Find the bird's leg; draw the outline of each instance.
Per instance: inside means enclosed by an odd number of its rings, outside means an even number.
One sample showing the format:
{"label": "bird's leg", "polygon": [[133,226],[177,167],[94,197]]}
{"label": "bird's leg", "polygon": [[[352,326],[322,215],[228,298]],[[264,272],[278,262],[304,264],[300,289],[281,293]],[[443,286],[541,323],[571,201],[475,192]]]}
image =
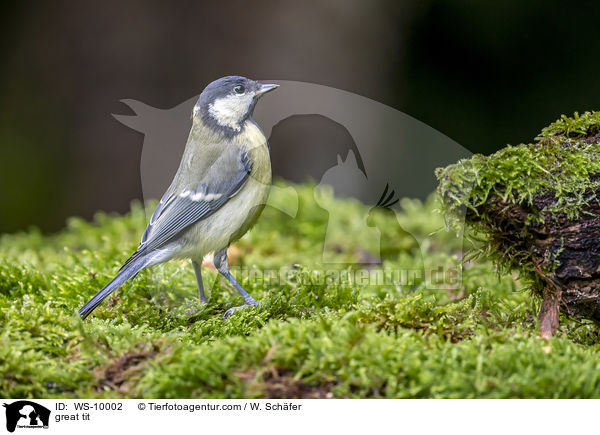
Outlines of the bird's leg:
{"label": "bird's leg", "polygon": [[243,306],[234,307],[226,311],[224,315],[224,319],[237,310],[246,307],[260,305],[252,297],[249,293],[246,292],[229,271],[228,265],[227,248],[225,248],[215,254],[214,259],[214,264],[216,268],[234,287],[244,299],[245,303]]}
{"label": "bird's leg", "polygon": [[193,265],[197,281],[198,289],[199,302],[202,304],[208,302],[204,292],[203,282],[201,274],[201,263],[195,262],[197,261],[192,260],[192,265]]}

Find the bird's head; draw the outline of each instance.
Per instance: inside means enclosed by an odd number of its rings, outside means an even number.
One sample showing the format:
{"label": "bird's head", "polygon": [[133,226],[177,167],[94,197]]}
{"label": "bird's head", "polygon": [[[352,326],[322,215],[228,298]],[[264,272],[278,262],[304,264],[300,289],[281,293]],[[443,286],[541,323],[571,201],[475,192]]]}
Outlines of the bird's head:
{"label": "bird's head", "polygon": [[244,122],[251,117],[256,103],[261,96],[268,92],[277,88],[277,84],[263,84],[247,78],[238,76],[227,76],[212,82],[205,88],[193,110],[192,118],[198,117],[209,127],[227,134],[234,134],[240,131]]}

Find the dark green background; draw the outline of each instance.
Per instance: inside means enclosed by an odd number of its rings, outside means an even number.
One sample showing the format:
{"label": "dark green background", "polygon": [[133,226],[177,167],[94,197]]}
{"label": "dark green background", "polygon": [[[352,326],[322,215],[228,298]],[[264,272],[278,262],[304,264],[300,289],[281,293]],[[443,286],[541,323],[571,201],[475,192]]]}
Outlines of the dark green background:
{"label": "dark green background", "polygon": [[[311,82],[336,87],[366,96],[396,108],[434,127],[473,152],[489,153],[507,144],[528,141],[544,126],[563,113],[599,109],[600,6],[555,1],[413,1],[395,2],[325,1],[314,4],[303,2],[161,2],[157,0],[122,2],[11,2],[1,14],[0,108],[0,232],[10,232],[36,225],[49,232],[62,227],[68,215],[91,217],[96,210],[125,212],[133,199],[141,197],[139,166],[142,135],[120,125],[109,114],[127,112],[118,100],[131,97],[161,108],[171,107],[200,92],[205,83],[228,74]],[[275,173],[284,176],[292,170],[273,144]]]}

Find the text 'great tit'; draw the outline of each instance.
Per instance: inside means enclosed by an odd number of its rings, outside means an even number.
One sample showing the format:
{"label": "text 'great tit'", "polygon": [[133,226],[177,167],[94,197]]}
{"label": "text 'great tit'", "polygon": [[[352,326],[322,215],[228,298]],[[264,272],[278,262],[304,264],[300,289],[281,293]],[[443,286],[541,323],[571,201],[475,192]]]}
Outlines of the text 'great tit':
{"label": "text 'great tit'", "polygon": [[225,317],[241,307],[259,305],[233,277],[228,268],[227,247],[246,233],[256,221],[265,206],[271,183],[271,163],[267,139],[251,115],[259,98],[266,93],[277,88],[276,84],[262,84],[240,76],[229,76],[214,81],[205,88],[193,109],[193,123],[179,168],[171,184],[157,206],[143,235],[139,247],[110,282],[78,311],[84,320],[103,300],[127,281],[134,278],[142,269],[173,259],[191,259],[196,275],[200,302],[206,302],[201,273],[202,260],[206,254],[214,252],[214,266],[244,298],[245,305],[226,310]]}

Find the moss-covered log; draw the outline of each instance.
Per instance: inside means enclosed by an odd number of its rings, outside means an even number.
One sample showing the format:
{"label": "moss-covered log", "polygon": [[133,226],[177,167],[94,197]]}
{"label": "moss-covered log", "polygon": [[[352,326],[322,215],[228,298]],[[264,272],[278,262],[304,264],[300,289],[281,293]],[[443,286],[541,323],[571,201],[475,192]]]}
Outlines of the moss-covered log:
{"label": "moss-covered log", "polygon": [[550,335],[557,329],[559,308],[568,315],[600,321],[600,112],[588,112],[571,118],[563,117],[543,130],[533,143],[507,147],[490,156],[477,155],[437,171],[440,184],[438,189],[445,211],[455,220],[461,218],[479,234],[484,236],[485,243],[483,248],[502,268],[516,270],[529,281],[534,292],[543,298],[540,316],[540,331],[542,335]]}

